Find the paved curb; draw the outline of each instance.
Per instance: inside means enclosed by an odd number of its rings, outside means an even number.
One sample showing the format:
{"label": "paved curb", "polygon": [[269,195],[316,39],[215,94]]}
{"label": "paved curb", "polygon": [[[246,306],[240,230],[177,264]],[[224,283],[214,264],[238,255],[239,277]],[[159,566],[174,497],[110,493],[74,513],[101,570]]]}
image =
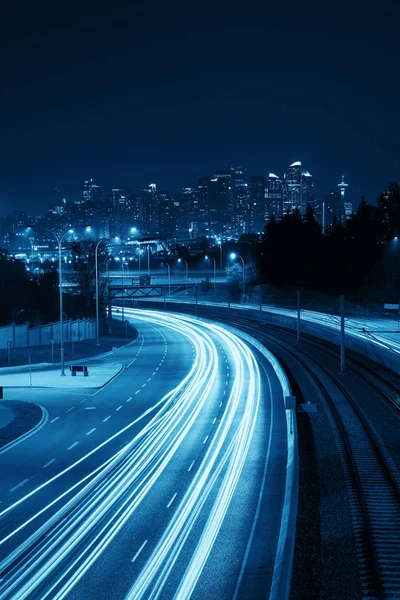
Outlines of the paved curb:
{"label": "paved curb", "polygon": [[[60,363],[33,363],[30,368],[29,365],[25,364],[8,367],[0,367],[0,377],[7,374],[17,372],[27,372],[31,368],[32,371],[50,367],[55,368],[59,368]],[[100,359],[112,354],[113,350],[108,351],[97,355],[92,355],[78,359],[65,362],[65,366],[73,365],[75,364],[82,363],[82,361],[90,361]],[[136,343],[136,341],[140,338],[140,334],[138,333],[134,340],[122,345],[117,347],[117,351],[130,346]]]}
{"label": "paved curb", "polygon": [[48,418],[48,414],[47,410],[39,405],[28,402],[18,401],[3,401],[4,405],[10,408],[14,411],[15,415],[14,419],[6,426],[0,430],[0,454],[2,454],[35,433],[47,423]]}

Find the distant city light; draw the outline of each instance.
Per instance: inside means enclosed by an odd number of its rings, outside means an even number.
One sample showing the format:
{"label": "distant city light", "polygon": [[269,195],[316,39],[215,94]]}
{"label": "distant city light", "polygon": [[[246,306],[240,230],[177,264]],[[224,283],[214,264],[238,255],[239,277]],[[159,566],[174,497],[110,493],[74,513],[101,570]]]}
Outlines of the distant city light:
{"label": "distant city light", "polygon": [[232,252],[231,254],[230,252],[230,259],[234,260],[236,257],[237,256],[236,253]]}

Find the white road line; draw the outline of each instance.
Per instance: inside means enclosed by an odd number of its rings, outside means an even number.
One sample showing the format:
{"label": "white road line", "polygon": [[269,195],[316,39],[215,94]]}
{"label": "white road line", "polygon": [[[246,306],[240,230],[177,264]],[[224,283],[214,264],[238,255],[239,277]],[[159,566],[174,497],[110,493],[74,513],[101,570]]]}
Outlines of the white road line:
{"label": "white road line", "polygon": [[54,459],[52,459],[43,466],[42,468],[46,468],[56,461],[56,459],[52,458]]}
{"label": "white road line", "polygon": [[29,479],[24,479],[18,484],[9,490],[10,492],[14,492],[15,491],[19,488],[23,486]]}
{"label": "white road line", "polygon": [[142,383],[142,388],[143,388],[147,385],[145,382],[143,385]]}
{"label": "white road line", "polygon": [[177,495],[177,493],[174,493],[174,494],[171,499],[167,505],[167,509],[168,508],[171,506]]}
{"label": "white road line", "polygon": [[85,410],[95,410],[96,408],[95,406],[92,406],[88,407],[84,407]]}
{"label": "white road line", "polygon": [[215,417],[212,422],[212,424],[215,424],[216,420],[216,417]]}
{"label": "white road line", "polygon": [[67,450],[71,450],[73,448],[80,443],[78,442],[73,443],[69,448],[68,446]]}
{"label": "white road line", "polygon": [[150,382],[151,381],[151,377],[149,377],[147,381]]}
{"label": "white road line", "polygon": [[73,407],[70,408],[66,411],[67,413],[73,410],[75,408]]}
{"label": "white road line", "polygon": [[222,406],[222,402],[221,401],[219,407],[221,407]]}
{"label": "white road line", "polygon": [[134,556],[131,561],[133,563],[138,557],[144,548],[148,541],[149,540],[145,540],[138,550]]}
{"label": "white road line", "polygon": [[122,407],[122,405],[121,405],[115,409],[117,410],[115,411],[119,411]]}
{"label": "white road line", "polygon": [[141,390],[137,390],[135,393],[136,396],[140,391]]}
{"label": "white road line", "polygon": [[130,397],[125,401],[127,402],[131,401],[133,398],[134,397]]}
{"label": "white road line", "polygon": [[92,433],[97,429],[95,428],[93,428],[87,432],[86,435],[90,435]]}
{"label": "white road line", "polygon": [[80,401],[82,402],[79,403],[82,403],[86,401],[88,399],[86,398]]}
{"label": "white road line", "polygon": [[204,440],[203,443],[204,445],[206,443],[209,437],[209,435],[207,435]]}
{"label": "white road line", "polygon": [[194,460],[193,460],[188,469],[188,472],[190,472],[195,462]]}
{"label": "white road line", "polygon": [[153,371],[152,375],[154,376],[156,373],[156,371]]}
{"label": "white road line", "polygon": [[111,417],[111,415],[107,416],[104,420],[103,418],[103,422],[104,422],[108,421]]}
{"label": "white road line", "polygon": [[49,421],[51,422],[49,423],[54,423],[56,421],[61,417],[58,416],[53,419]]}

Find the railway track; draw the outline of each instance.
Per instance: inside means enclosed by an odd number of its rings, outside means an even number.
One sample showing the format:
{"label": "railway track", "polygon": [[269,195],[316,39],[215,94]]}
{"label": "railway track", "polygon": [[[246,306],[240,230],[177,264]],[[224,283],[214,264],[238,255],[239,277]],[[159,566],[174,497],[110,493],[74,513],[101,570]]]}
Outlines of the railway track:
{"label": "railway track", "polygon": [[[198,313],[207,317],[229,323],[247,332],[274,351],[274,346],[287,358],[284,362],[287,368],[293,360],[311,377],[320,391],[336,444],[344,476],[350,509],[359,569],[361,592],[364,600],[400,600],[400,473],[385,449],[384,445],[353,395],[347,390],[339,377],[296,344],[293,332],[267,325],[269,331],[273,330],[275,334],[267,333],[261,324],[246,317],[228,319],[201,308]],[[398,412],[399,407],[396,401],[398,390],[398,377],[388,378],[379,374],[367,364],[352,357],[348,361],[349,371],[364,381],[387,402],[387,407]],[[326,345],[304,336],[305,341],[321,352],[337,360],[338,354]],[[279,333],[291,335],[294,343],[279,340]],[[181,312],[191,312],[187,308]]]}
{"label": "railway track", "polygon": [[308,355],[304,355],[300,349],[278,339],[249,325],[235,323],[272,349],[275,344],[292,360],[296,361],[312,378],[320,390],[328,411],[345,479],[351,514],[359,568],[361,588],[363,598],[374,599],[400,599],[400,475],[384,451],[383,445],[351,394],[346,389],[342,382],[326,368]]}

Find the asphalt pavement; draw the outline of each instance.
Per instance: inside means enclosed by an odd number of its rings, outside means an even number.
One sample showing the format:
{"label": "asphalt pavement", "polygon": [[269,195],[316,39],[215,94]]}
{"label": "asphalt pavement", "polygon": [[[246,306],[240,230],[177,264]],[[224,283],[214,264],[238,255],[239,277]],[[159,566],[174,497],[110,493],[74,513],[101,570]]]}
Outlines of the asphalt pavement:
{"label": "asphalt pavement", "polygon": [[[287,451],[285,410],[279,381],[271,363],[222,326],[153,311],[126,311],[140,335],[134,344],[118,351],[125,368],[101,389],[30,389],[29,400],[46,408],[49,417],[42,429],[0,455],[2,477],[0,481],[0,596],[2,600],[88,599],[209,598],[267,599],[273,577],[284,499]],[[15,400],[25,399],[27,391],[14,389],[8,393]]]}

